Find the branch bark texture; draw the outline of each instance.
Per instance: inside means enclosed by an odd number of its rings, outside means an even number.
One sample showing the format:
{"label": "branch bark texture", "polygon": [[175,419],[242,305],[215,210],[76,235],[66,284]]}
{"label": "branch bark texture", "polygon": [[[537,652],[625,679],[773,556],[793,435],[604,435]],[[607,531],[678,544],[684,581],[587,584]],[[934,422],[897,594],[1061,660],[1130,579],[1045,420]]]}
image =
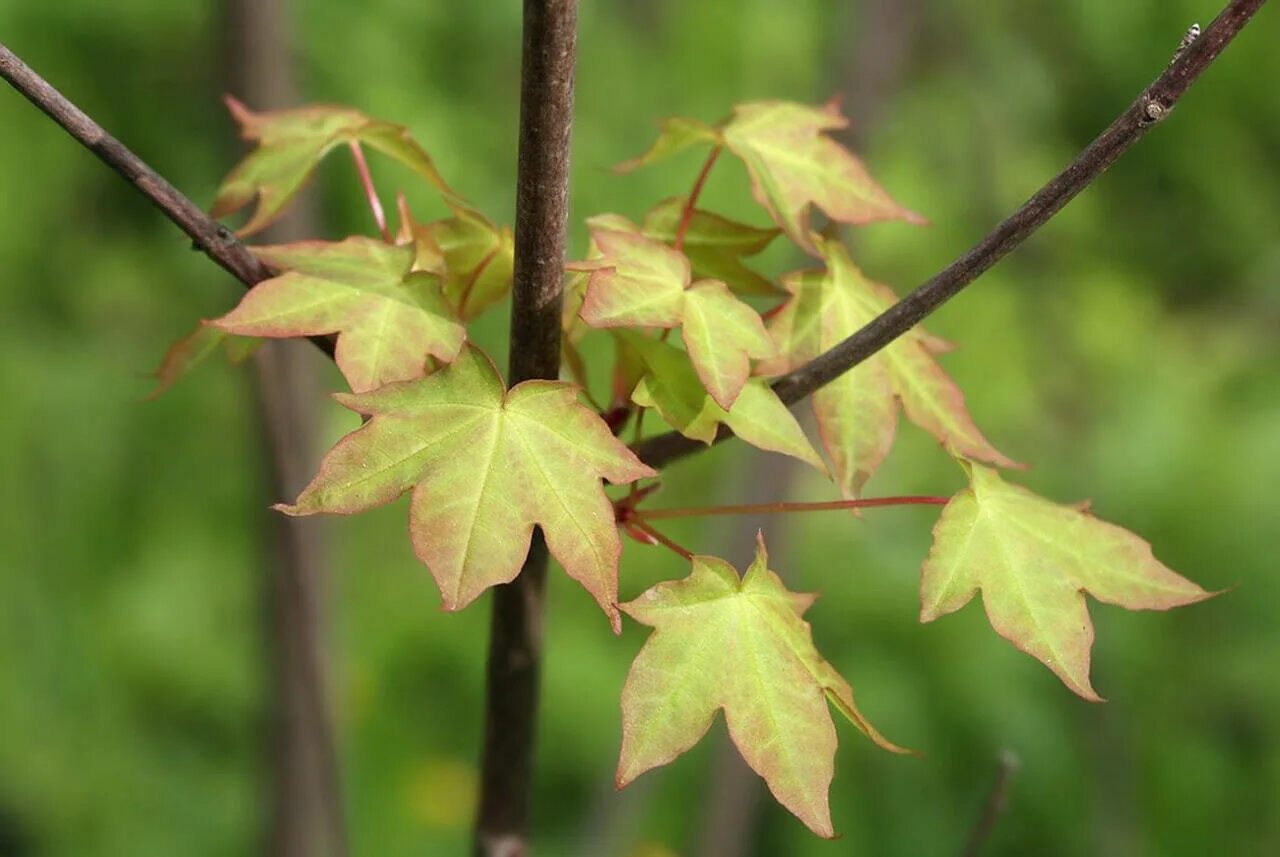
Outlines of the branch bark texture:
{"label": "branch bark texture", "polygon": [[[576,49],[577,0],[525,0],[516,205],[514,277],[510,345],[509,384],[531,379],[555,379],[559,377],[561,314],[568,207],[569,173]],[[488,665],[480,796],[473,851],[480,857],[519,857],[526,854],[533,757],[536,735],[547,549],[540,533],[535,536],[523,570],[517,580],[494,589]]]}

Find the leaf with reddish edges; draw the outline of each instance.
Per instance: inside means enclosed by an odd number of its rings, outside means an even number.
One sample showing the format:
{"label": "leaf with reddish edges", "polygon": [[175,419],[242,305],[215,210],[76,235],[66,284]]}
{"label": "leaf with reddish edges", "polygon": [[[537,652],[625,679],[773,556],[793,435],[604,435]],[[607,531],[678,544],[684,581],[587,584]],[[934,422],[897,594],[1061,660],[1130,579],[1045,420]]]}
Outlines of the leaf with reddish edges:
{"label": "leaf with reddish edges", "polygon": [[591,230],[596,256],[569,266],[576,271],[590,273],[580,317],[593,328],[681,326],[688,351],[702,384],[721,408],[732,408],[749,375],[750,359],[772,357],[776,350],[757,312],[734,296],[722,282],[707,280],[691,283],[690,262],[684,255],[656,239],[634,232],[598,228]]}
{"label": "leaf with reddish edges", "polygon": [[661,583],[620,607],[632,618],[655,629],[631,667],[622,694],[623,738],[616,780],[620,788],[652,768],[667,764],[695,745],[706,734],[717,712],[723,709],[730,736],[749,766],[764,779],[776,799],[819,836],[834,837],[828,802],[837,738],[828,703],[879,746],[894,752],[907,752],[885,739],[858,710],[850,686],[814,647],[809,624],[801,616],[814,597],[790,592],[769,568],[763,537],[758,537],[757,556],[743,578],[728,562],[712,556],[693,556],[691,575],[679,581]]}
{"label": "leaf with reddish edges", "polygon": [[697,120],[676,117],[663,120],[660,124],[660,134],[652,146],[645,152],[614,167],[615,172],[624,173],[659,162],[687,149],[704,144],[720,145],[721,141],[719,131]]}
{"label": "leaf with reddish edges", "polygon": [[[781,231],[774,228],[766,229],[739,223],[706,211],[694,209],[684,235],[683,251],[688,258],[694,279],[713,279],[722,281],[738,294],[774,297],[781,294],[781,290],[769,280],[745,265],[742,259],[761,253]],[[673,198],[664,201],[649,211],[645,218],[642,231],[650,237],[657,238],[669,244],[673,244],[684,210],[685,199]]]}
{"label": "leaf with reddish edges", "polygon": [[918,224],[926,222],[921,216],[899,205],[871,178],[861,161],[826,133],[846,127],[848,122],[833,102],[818,108],[780,100],[736,105],[732,117],[716,129],[686,118],[664,121],[662,134],[649,151],[617,168],[624,171],[654,163],[674,153],[701,144],[724,145],[746,165],[751,181],[753,195],[777,224],[798,246],[810,253],[816,252],[810,237],[810,207],[816,205],[833,221],[857,225],[886,220],[901,220]]}
{"label": "leaf with reddish edges", "polygon": [[[899,400],[908,417],[956,454],[1007,467],[1020,466],[994,448],[976,427],[965,406],[962,393],[933,357],[945,344],[916,327],[814,394],[813,405],[823,445],[833,464],[837,481],[845,497],[855,497],[889,452],[895,435]],[[766,375],[780,374],[794,369],[843,341],[897,302],[892,290],[870,280],[855,266],[840,242],[814,236],[815,247],[827,263],[826,271],[805,271],[783,278],[793,298],[769,321],[769,330],[778,348],[779,358],[762,362],[756,371]]]}
{"label": "leaf with reddish edges", "polygon": [[228,361],[233,365],[243,362],[260,346],[262,340],[250,337],[234,337],[219,329],[201,323],[192,332],[171,344],[158,366],[152,374],[156,381],[151,391],[145,396],[144,401],[154,400],[165,393],[176,383],[207,360],[220,347],[225,351]]}
{"label": "leaf with reddish edges", "polygon": [[826,474],[827,470],[792,414],[763,379],[749,379],[730,410],[720,407],[708,394],[698,378],[687,354],[671,345],[628,330],[617,330],[614,336],[644,364],[646,372],[631,394],[632,401],[644,407],[655,408],[667,423],[686,436],[709,444],[715,439],[718,424],[725,424],[744,440],[757,447],[791,456],[807,463]]}
{"label": "leaf with reddish edges", "polygon": [[353,109],[333,106],[314,106],[278,111],[254,112],[232,97],[226,96],[227,106],[240,126],[242,137],[257,145],[229,174],[219,189],[211,210],[212,217],[224,217],[257,200],[253,216],[236,233],[242,236],[251,235],[267,227],[281,215],[287,205],[306,183],[319,163],[335,147],[351,141],[359,141],[401,162],[427,181],[449,200],[458,199],[438,172],[430,155],[415,142],[405,127],[372,119]]}
{"label": "leaf with reddish edges", "polygon": [[1021,487],[1004,482],[995,470],[962,460],[971,485],[947,504],[934,530],[934,543],[921,572],[921,622],[928,622],[964,607],[979,590],[991,625],[997,633],[1053,670],[1071,690],[1088,700],[1100,701],[1090,682],[1090,655],[1094,632],[1084,596],[1086,592],[1105,603],[1136,610],[1164,610],[1200,601],[1213,595],[1155,560],[1149,544],[1129,531],[1097,519],[1082,508],[1052,503]]}
{"label": "leaf with reddish edges", "polygon": [[513,234],[509,228],[496,226],[478,211],[459,204],[452,204],[453,216],[427,224],[417,223],[412,216],[403,195],[398,201],[400,214],[399,243],[414,242],[417,252],[414,267],[440,276],[444,295],[463,322],[471,321],[490,306],[504,298],[511,289],[514,257]]}
{"label": "leaf with reddish edges", "polygon": [[603,420],[577,402],[577,387],[559,381],[526,381],[507,391],[493,363],[480,350],[466,345],[452,364],[421,380],[390,385],[363,395],[339,395],[340,403],[371,418],[364,426],[342,439],[325,457],[317,476],[292,505],[279,507],[288,514],[355,513],[384,504],[413,489],[409,529],[416,554],[430,569],[449,611],[464,607],[489,587],[515,579],[523,565],[535,524],[542,529],[552,556],[593,595],[617,631],[617,568],[621,547],[611,506],[600,479],[619,484],[657,475],[611,434]]}
{"label": "leaf with reddish edges", "polygon": [[872,179],[859,159],[825,133],[849,124],[833,103],[819,109],[787,102],[760,102],[738,105],[722,132],[727,147],[745,163],[751,178],[754,197],[798,246],[815,253],[810,237],[810,205],[816,205],[833,221],[855,225],[890,219],[923,224],[923,218],[898,204]]}
{"label": "leaf with reddish edges", "polygon": [[227,332],[240,335],[282,338],[338,333],[335,360],[354,392],[362,392],[393,382],[422,377],[428,355],[446,363],[454,359],[465,338],[465,331],[442,295],[437,279],[428,273],[410,271],[415,255],[412,246],[394,246],[365,237],[352,237],[336,244],[316,241],[254,248],[254,253],[267,265],[286,272],[253,287],[230,313],[208,323]]}

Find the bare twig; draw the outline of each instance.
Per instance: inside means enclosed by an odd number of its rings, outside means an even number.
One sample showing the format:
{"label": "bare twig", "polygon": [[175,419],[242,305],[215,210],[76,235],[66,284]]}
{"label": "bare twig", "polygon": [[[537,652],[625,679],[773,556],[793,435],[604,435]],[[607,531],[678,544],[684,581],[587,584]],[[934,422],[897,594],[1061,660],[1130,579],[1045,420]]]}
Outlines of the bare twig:
{"label": "bare twig", "polygon": [[[509,371],[511,385],[530,379],[553,379],[559,376],[562,296],[568,208],[569,163],[576,51],[577,0],[524,0],[522,80],[516,206],[514,272]],[[514,582],[494,588],[488,667],[480,799],[473,846],[478,857],[518,857],[525,855],[537,716],[545,574],[549,554],[541,534],[534,539],[522,572]]]}
{"label": "bare twig", "polygon": [[[1231,0],[1213,22],[1196,38],[1185,45],[1171,64],[1120,116],[1057,175],[971,249],[853,335],[825,353],[777,380],[772,386],[785,403],[795,403],[877,353],[952,298],[1040,228],[1167,115],[1185,93],[1267,0]],[[641,459],[656,469],[706,447],[673,432],[647,440],[636,449]],[[722,428],[716,440],[728,438],[732,433]]]}
{"label": "bare twig", "polygon": [[[8,49],[0,42],[0,76],[118,174],[141,192],[192,240],[194,246],[248,287],[274,276],[229,229],[211,218],[130,150],[113,137]],[[333,355],[334,337],[311,337],[312,341],[329,355]]]}
{"label": "bare twig", "polygon": [[1005,750],[1000,753],[997,774],[985,801],[982,813],[970,834],[961,857],[979,857],[995,826],[1006,810],[1010,787],[1019,765],[1018,757],[1010,750]]}

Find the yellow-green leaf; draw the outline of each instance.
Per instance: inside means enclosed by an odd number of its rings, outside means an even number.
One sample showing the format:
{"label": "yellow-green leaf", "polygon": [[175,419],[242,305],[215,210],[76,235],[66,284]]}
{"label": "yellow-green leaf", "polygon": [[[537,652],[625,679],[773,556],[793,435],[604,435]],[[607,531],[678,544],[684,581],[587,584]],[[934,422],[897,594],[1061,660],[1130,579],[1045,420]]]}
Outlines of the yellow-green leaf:
{"label": "yellow-green leaf", "polygon": [[[695,209],[690,217],[684,236],[682,250],[688,258],[694,279],[713,279],[723,281],[735,292],[741,294],[773,297],[781,294],[781,290],[769,280],[745,265],[742,260],[762,252],[781,231],[775,228],[765,229],[737,222],[707,211]],[[643,223],[644,234],[671,244],[674,240],[684,211],[685,199],[671,198],[660,203],[648,212]]]}
{"label": "yellow-green leaf", "polygon": [[456,356],[466,333],[442,295],[437,279],[428,273],[410,271],[415,255],[412,246],[394,246],[365,237],[352,237],[336,243],[314,241],[254,248],[255,254],[270,267],[286,272],[255,285],[233,311],[209,324],[236,335],[282,338],[338,333],[335,360],[354,392],[364,392],[388,383],[422,377],[428,355],[446,363]]}
{"label": "yellow-green leaf", "polygon": [[637,327],[682,328],[688,354],[705,389],[722,408],[732,408],[750,373],[750,360],[774,356],[775,348],[758,313],[733,295],[722,281],[707,280],[691,283],[690,261],[680,252],[642,233],[596,227],[592,229],[593,256],[584,261],[570,264],[571,270],[590,273],[580,312],[582,320],[596,328]]}
{"label": "yellow-green leaf", "polygon": [[725,410],[710,397],[699,380],[687,354],[671,345],[627,330],[614,332],[620,342],[643,362],[646,373],[632,392],[632,401],[644,407],[656,408],[666,422],[686,436],[707,443],[714,441],[718,424],[724,423],[745,441],[760,448],[792,456],[826,473],[826,469],[795,418],[763,379],[751,379],[743,387],[731,409]]}
{"label": "yellow-green leaf", "polygon": [[763,538],[758,538],[757,556],[743,578],[730,564],[716,557],[694,556],[690,575],[683,580],[661,583],[620,607],[630,617],[655,629],[632,665],[622,694],[623,736],[616,782],[621,788],[649,769],[669,763],[696,744],[708,730],[717,712],[723,709],[730,736],[750,767],[764,779],[776,799],[821,837],[834,837],[828,802],[837,738],[827,703],[833,704],[852,724],[885,750],[904,752],[874,729],[855,705],[852,688],[814,647],[810,626],[801,616],[814,597],[789,592],[776,573],[770,570]]}
{"label": "yellow-green leaf", "polygon": [[372,119],[353,109],[330,106],[314,106],[280,111],[254,112],[229,95],[226,100],[229,109],[241,128],[242,138],[257,145],[229,174],[219,189],[211,211],[213,217],[221,217],[233,213],[257,199],[255,212],[236,234],[244,236],[259,232],[277,219],[291,200],[303,187],[319,163],[334,147],[353,140],[362,142],[401,162],[427,181],[450,201],[458,199],[438,172],[430,155],[415,142],[405,127]]}
{"label": "yellow-green leaf", "polygon": [[[911,421],[925,429],[955,454],[1007,467],[1019,466],[994,448],[977,428],[967,410],[962,393],[933,356],[944,344],[917,327],[815,393],[812,400],[822,442],[831,460],[839,487],[846,497],[854,497],[890,451],[895,434],[899,401]],[[826,271],[805,271],[783,278],[792,298],[768,323],[780,357],[762,362],[757,371],[765,375],[779,374],[798,367],[851,336],[898,300],[889,288],[870,280],[856,267],[840,242],[814,236],[815,247],[827,264]]]}
{"label": "yellow-green leaf", "polygon": [[759,102],[737,105],[732,119],[721,129],[726,146],[745,163],[751,178],[753,195],[795,243],[810,252],[815,252],[810,237],[810,205],[817,205],[833,221],[858,225],[881,220],[903,220],[915,223],[924,222],[920,216],[896,203],[870,176],[860,160],[825,133],[849,124],[833,103],[819,109],[789,102]]}
{"label": "yellow-green leaf", "polygon": [[944,509],[934,531],[934,543],[921,574],[921,622],[928,622],[964,607],[980,589],[989,622],[997,633],[1053,670],[1072,691],[1089,700],[1100,700],[1090,682],[1090,656],[1094,633],[1084,596],[1086,592],[1103,602],[1131,609],[1164,610],[1206,599],[1212,595],[1155,560],[1149,544],[1132,533],[1098,519],[1080,507],[1055,504],[1019,486],[1004,482],[995,470],[964,461],[971,487],[957,494]]}
{"label": "yellow-green leaf", "polygon": [[661,130],[658,138],[647,151],[636,157],[615,166],[615,171],[623,173],[658,162],[687,149],[704,144],[720,144],[720,135],[715,129],[697,120],[676,117],[663,120],[660,124]]}
{"label": "yellow-green leaf", "polygon": [[342,439],[325,457],[318,474],[293,505],[280,507],[289,514],[354,513],[385,504],[411,489],[410,532],[416,554],[430,569],[449,611],[464,607],[489,587],[515,579],[527,555],[534,525],[541,527],[553,557],[592,594],[617,630],[617,566],[621,548],[611,506],[600,479],[620,484],[656,474],[615,438],[597,414],[579,404],[575,386],[557,381],[526,381],[507,391],[493,363],[478,349],[467,345],[452,364],[418,381],[390,385],[366,394],[338,396],[344,405],[371,418],[364,426]]}

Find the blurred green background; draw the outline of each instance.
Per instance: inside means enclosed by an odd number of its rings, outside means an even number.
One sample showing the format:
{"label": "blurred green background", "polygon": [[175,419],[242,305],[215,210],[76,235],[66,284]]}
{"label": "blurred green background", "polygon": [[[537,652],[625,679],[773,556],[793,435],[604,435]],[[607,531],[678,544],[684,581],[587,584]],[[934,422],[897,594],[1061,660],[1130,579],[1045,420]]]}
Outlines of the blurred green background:
{"label": "blurred green background", "polygon": [[[726,750],[721,724],[698,749],[619,794],[611,786],[619,732],[618,691],[645,631],[632,622],[617,640],[583,591],[556,572],[551,579],[536,810],[541,855],[950,855],[962,851],[1006,748],[1022,762],[986,853],[1060,855],[1280,854],[1280,576],[1274,559],[1280,460],[1280,106],[1276,95],[1278,11],[1267,7],[1168,120],[1029,243],[933,318],[930,328],[962,345],[944,363],[965,388],[975,418],[1000,449],[1035,466],[1020,481],[1059,501],[1092,497],[1098,514],[1149,537],[1161,559],[1222,597],[1172,614],[1133,614],[1096,604],[1095,685],[1110,702],[1089,705],[990,631],[977,603],[929,627],[917,624],[917,580],[935,513],[913,508],[775,519],[766,525],[775,565],[795,588],[825,593],[810,615],[819,646],[856,687],[864,710],[892,739],[924,751],[923,759],[888,756],[843,726],[832,810],[842,841],[820,842],[774,804]],[[233,303],[241,291],[138,196],[15,94],[0,90],[0,397],[0,855],[235,855],[261,852],[269,816],[268,517],[262,418],[246,371],[212,362],[157,401],[140,403],[166,344]],[[1080,0],[1070,3],[957,0],[599,0],[582,4],[574,160],[574,253],[583,250],[582,216],[608,210],[636,217],[661,198],[686,192],[701,155],[621,178],[606,167],[643,149],[666,114],[716,120],[736,101],[773,97],[816,102],[843,91],[857,146],[887,189],[934,222],[928,229],[883,224],[854,234],[855,257],[875,277],[906,290],[948,262],[1064,164],[1163,67],[1187,26],[1215,15],[1217,0]],[[406,541],[403,502],[355,520],[329,520],[328,652],[353,855],[464,854],[475,786],[487,603],[449,616]],[[519,3],[294,0],[292,58],[305,100],[345,103],[410,125],[454,185],[497,221],[512,219],[520,33]],[[219,98],[229,76],[224,6],[212,0],[11,0],[0,5],[0,39],[201,204],[240,152]],[[669,471],[660,505],[832,496],[830,486],[733,442]],[[906,425],[868,493],[949,493],[962,476],[923,432]],[[317,200],[326,238],[371,228],[349,163],[337,157],[321,171]],[[744,563],[757,521],[723,520],[670,527],[682,544]],[[671,554],[632,544],[623,563],[623,597],[685,572]],[[740,167],[723,161],[706,191],[707,207],[760,224]],[[354,428],[354,416],[326,401],[319,414],[328,440]],[[506,307],[484,319],[477,337],[501,356]],[[764,260],[772,274],[802,263],[781,250]],[[379,159],[384,196],[404,177]],[[306,355],[329,389],[341,379]]]}

